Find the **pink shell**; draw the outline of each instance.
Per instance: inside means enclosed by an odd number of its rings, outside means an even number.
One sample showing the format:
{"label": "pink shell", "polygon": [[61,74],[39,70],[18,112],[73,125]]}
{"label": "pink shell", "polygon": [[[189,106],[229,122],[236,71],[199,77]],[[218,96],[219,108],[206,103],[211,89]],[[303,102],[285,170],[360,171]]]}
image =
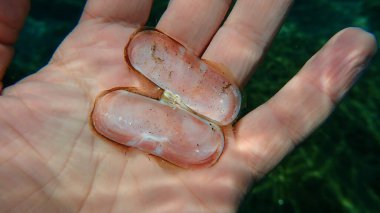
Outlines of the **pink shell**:
{"label": "pink shell", "polygon": [[162,33],[154,30],[146,30],[138,33],[133,37],[126,49],[127,56],[126,57],[132,67],[141,73],[164,90],[167,90],[174,94],[179,96],[182,103],[198,114],[220,125],[226,125],[232,122],[237,116],[240,109],[241,97],[238,87],[224,76],[220,74],[216,68],[208,64],[186,49],[179,43]]}
{"label": "pink shell", "polygon": [[222,152],[224,144],[224,138],[221,129],[217,126],[197,116],[182,109],[166,105],[156,100],[123,90],[116,90],[99,97],[96,103],[92,116],[94,126],[97,132],[110,139],[121,144],[139,149],[146,152],[160,157],[181,167],[188,167],[196,165],[213,164],[219,157]]}

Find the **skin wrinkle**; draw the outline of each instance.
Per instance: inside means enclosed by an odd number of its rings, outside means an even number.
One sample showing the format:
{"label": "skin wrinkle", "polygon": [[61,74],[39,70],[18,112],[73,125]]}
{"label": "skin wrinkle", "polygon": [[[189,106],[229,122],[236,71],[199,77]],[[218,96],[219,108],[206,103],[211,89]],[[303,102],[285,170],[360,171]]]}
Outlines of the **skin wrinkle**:
{"label": "skin wrinkle", "polygon": [[[281,113],[278,113],[276,107],[272,106],[276,104],[279,104],[274,101],[276,100],[271,100],[266,103],[265,103],[272,112],[274,116],[284,128],[287,132],[288,138],[290,138],[293,145],[295,148],[304,138],[306,136],[302,134],[303,130],[302,130],[296,131],[298,130],[292,128],[286,121],[289,120],[286,116],[287,115],[281,115]],[[303,88],[302,84],[310,87],[314,90],[313,91],[317,91],[321,97],[327,97],[329,102],[328,105],[330,109],[333,106],[337,103],[337,100],[336,100],[329,95],[332,91],[326,91],[319,86],[320,85],[315,83],[315,82],[316,81],[309,78],[308,73],[302,73],[301,76],[297,77],[300,79],[295,79],[302,83],[301,84],[298,88]],[[314,123],[312,126],[316,126]],[[315,92],[314,93],[315,96]]]}
{"label": "skin wrinkle", "polygon": [[[47,199],[46,203],[48,203],[48,205],[52,206],[48,208],[51,209],[53,209],[57,211],[58,212],[60,210],[62,210],[62,207],[58,207],[59,203],[61,206],[65,206],[61,203],[53,202],[49,202],[50,198],[48,199]],[[44,209],[45,211],[46,207],[47,206],[42,207],[40,206],[47,205],[42,203],[40,205],[35,207],[32,211],[33,213],[34,211],[34,209],[41,210],[39,209]]]}
{"label": "skin wrinkle", "polygon": [[[24,171],[18,167],[18,166],[11,162],[8,163],[14,166],[11,167],[16,168],[18,168],[20,172],[26,176],[27,178],[28,176],[30,181],[31,180],[35,185],[35,187],[36,189],[28,194],[26,198],[23,198],[19,203],[18,201],[18,205],[14,207],[14,209],[18,209],[16,208],[22,206],[22,204],[26,202],[33,197],[36,193],[41,191],[41,187],[39,183],[37,181]],[[11,207],[10,207],[11,209],[13,208]],[[6,210],[9,211],[11,210]]]}
{"label": "skin wrinkle", "polygon": [[[53,180],[58,179],[58,178],[63,172],[66,167],[67,163],[71,157],[72,153],[73,150],[76,145],[76,144],[77,143],[73,144],[72,148],[68,157],[67,158],[67,159],[63,165],[63,169],[62,167],[61,171],[51,178],[50,179],[45,185],[46,185],[52,181]],[[80,132],[74,141],[78,141],[78,137],[79,138],[81,133],[86,126],[87,128],[87,123],[84,123],[84,124],[79,132]],[[53,191],[52,195],[54,193]],[[25,102],[24,103],[25,105]]]}
{"label": "skin wrinkle", "polygon": [[[17,156],[22,152],[25,150],[23,149],[21,149],[11,155],[9,158],[5,159],[4,160],[0,162],[0,167],[12,160],[13,158]],[[1,149],[3,149],[2,147]]]}
{"label": "skin wrinkle", "polygon": [[[57,178],[56,178],[53,179],[48,181],[47,185],[46,183],[45,186],[42,188],[46,188],[48,184],[52,183],[50,182],[54,180],[57,184],[56,185],[52,190],[51,188],[51,193],[49,193],[48,197],[47,195],[48,199],[46,201],[47,203],[51,203],[50,200],[53,200],[53,204],[54,203],[57,203],[55,202],[54,201],[58,201],[55,199],[53,199],[53,195],[55,191],[56,191],[60,184],[59,185],[60,181],[59,182]],[[61,172],[59,172],[60,174],[58,175],[61,175]]]}
{"label": "skin wrinkle", "polygon": [[[74,144],[72,143],[69,144],[73,144],[69,154],[67,158],[64,162],[63,167],[63,168],[59,170],[62,170],[53,176],[56,176],[51,179],[55,179],[53,178],[57,179],[58,178],[66,166],[67,163],[71,157],[73,150],[76,145],[76,141],[78,141],[81,133],[84,131],[85,127],[87,127],[87,122],[84,122],[83,126],[82,127],[79,131],[79,133],[73,138]],[[30,108],[28,104],[21,98],[17,98],[17,100],[18,100],[25,105],[25,108],[29,109],[30,114],[33,114],[35,118],[35,120],[38,120],[38,123],[42,123],[35,114],[36,114],[35,110],[39,110],[38,109],[34,109]],[[51,159],[49,158],[44,158],[44,162],[50,162]],[[89,110],[89,106],[85,108],[88,108]],[[43,111],[42,113],[44,113]]]}
{"label": "skin wrinkle", "polygon": [[124,174],[126,170],[128,162],[127,158],[126,160],[125,158],[122,168],[120,175],[121,174],[119,178],[117,183],[117,187],[115,188],[117,188],[116,192],[114,196],[114,198],[111,205],[110,206],[110,210],[109,208],[108,212],[114,212],[114,210],[117,200],[119,193],[119,192],[121,188],[120,183],[121,185],[121,180],[122,180],[125,174]]}
{"label": "skin wrinkle", "polygon": [[[247,189],[246,190],[245,184],[247,179],[234,179],[232,174],[235,173],[246,174],[250,172],[248,170],[245,166],[243,170],[241,165],[240,164],[238,169],[236,165],[229,164],[228,167],[233,167],[229,169],[234,172],[232,172],[228,174],[223,174],[227,176],[224,177],[227,178],[230,180],[229,184],[227,184],[227,187],[231,188],[231,191],[234,191],[237,196],[236,198],[236,202],[234,203],[239,203],[239,198],[243,197]],[[233,159],[238,163],[240,163],[242,158],[240,156],[239,160]],[[232,148],[236,150],[237,147],[236,146]],[[253,177],[249,177],[250,181]],[[209,179],[209,181],[212,181],[214,179]],[[231,140],[227,141],[230,142],[231,142]],[[218,175],[219,177],[222,175]]]}
{"label": "skin wrinkle", "polygon": [[[370,51],[368,44],[364,44],[359,47],[346,49],[339,48],[343,42],[347,43],[347,34],[349,35],[358,30],[355,28],[350,28],[341,31],[337,34],[315,55],[304,65],[305,69],[312,71],[312,70],[324,69],[321,80],[325,80],[317,85],[325,93],[330,96],[334,104],[336,104],[355,81],[360,73],[361,70],[365,68],[365,65],[373,55],[374,51]],[[310,83],[314,83],[311,75],[306,75],[309,79]],[[351,41],[353,40],[348,40],[357,46],[358,40]],[[336,49],[340,50],[334,52]],[[375,42],[372,37],[373,42]]]}
{"label": "skin wrinkle", "polygon": [[[229,153],[225,153],[224,157],[220,159],[219,165],[222,165],[223,169],[215,169],[212,174],[208,178],[203,181],[207,182],[211,182],[215,183],[215,179],[223,185],[223,186],[231,189],[230,195],[234,194],[237,196],[232,200],[236,200],[232,203],[238,203],[238,198],[242,196],[246,191],[245,185],[248,181],[248,178],[251,179],[250,175],[251,175],[250,169],[245,164],[246,159],[244,155],[238,156],[236,153],[240,152],[243,148],[237,144],[235,138],[231,138],[228,135],[227,140],[229,145],[228,149],[231,151]],[[234,176],[238,174],[245,177],[240,179],[235,179]],[[230,159],[230,162],[223,165],[222,164],[227,161],[227,163]],[[230,171],[227,173],[224,171]],[[220,187],[217,188],[220,189]]]}
{"label": "skin wrinkle", "polygon": [[76,147],[79,140],[81,134],[85,127],[87,127],[87,123],[85,123],[82,127],[80,131],[73,141],[71,148],[68,155],[66,159],[63,163],[62,167],[56,175],[52,180],[58,180],[65,170],[66,169],[69,162],[73,155],[75,148]]}
{"label": "skin wrinkle", "polygon": [[[287,146],[285,150],[283,144],[291,144],[284,135],[284,133],[261,132],[266,129],[271,130],[276,130],[283,131],[281,125],[269,108],[268,110],[267,103],[265,103],[257,108],[256,108],[254,112],[251,112],[249,120],[245,120],[248,118],[243,118],[237,126],[236,140],[240,141],[239,148],[242,153],[244,161],[250,171],[250,175],[252,174],[254,180],[258,180],[265,176],[268,172],[275,164],[279,160],[284,157],[282,153],[287,153],[291,151],[291,147]],[[244,126],[240,125],[244,122]]]}
{"label": "skin wrinkle", "polygon": [[[248,41],[249,45],[251,45],[259,48],[260,49],[264,49],[268,44],[264,35],[264,33],[250,28],[247,23],[243,22],[240,22],[239,25],[233,23],[227,22],[219,29],[228,31],[229,30],[233,32],[236,32],[235,35],[241,39],[236,38],[237,40],[241,40],[242,39],[246,41]],[[253,51],[255,49],[251,48],[249,48]],[[247,28],[251,30],[248,32]]]}
{"label": "skin wrinkle", "polygon": [[[16,152],[12,153],[13,154],[8,157],[9,158],[4,159],[3,155],[2,157],[2,161],[0,163],[0,167],[5,164],[9,161],[11,160],[20,153],[24,151],[24,149],[20,149]],[[0,150],[7,150],[7,147],[10,146],[10,143],[6,144],[5,145],[0,147]],[[8,124],[3,125],[5,126],[9,128],[10,128]],[[14,141],[17,141],[18,142],[14,142],[12,143],[17,143],[19,142],[17,140]],[[3,131],[4,131],[4,128],[0,129]],[[2,146],[3,144],[3,142],[0,143]],[[13,137],[13,135],[10,136]]]}
{"label": "skin wrinkle", "polygon": [[[143,193],[140,190],[140,184],[138,179],[134,173],[132,172],[130,168],[127,170],[130,175],[132,178],[134,182],[133,187],[134,185],[135,190],[134,191],[136,192],[136,196],[137,198],[143,197]],[[143,203],[141,201],[143,200],[139,199],[138,199],[139,203]]]}
{"label": "skin wrinkle", "polygon": [[[235,205],[232,206],[237,206],[240,202],[241,199],[243,195],[246,191],[247,189],[241,185],[244,185],[240,183],[244,182],[242,180],[239,184],[238,180],[234,179],[231,174],[221,173],[219,174],[213,174],[214,177],[202,181],[206,183],[213,182],[214,182],[214,184],[215,190],[218,195],[220,191],[220,199],[223,200],[221,203],[215,202],[214,198],[213,200],[203,202],[203,203],[207,203],[209,204],[205,206],[211,206],[208,208],[216,211],[214,212],[224,212],[220,209],[227,209],[225,204],[230,201]],[[208,192],[205,192],[201,194],[204,198]],[[237,161],[237,163],[241,164],[241,161]],[[239,168],[237,172],[242,172]],[[213,198],[213,196],[210,197]]]}
{"label": "skin wrinkle", "polygon": [[[22,143],[28,145],[25,147],[28,147],[34,151],[34,153],[41,159],[37,159],[40,160],[42,162],[48,162],[44,159],[46,158],[37,150],[36,150],[32,144],[33,143],[29,143],[27,139],[19,132],[18,133],[17,129],[12,126],[5,120],[2,120],[15,132],[19,135],[24,142]],[[36,191],[31,193],[29,197],[30,199],[35,194],[39,192],[43,191],[43,189],[50,181],[54,179],[54,175],[52,175],[52,176],[47,182],[42,184],[41,183],[35,184],[39,186],[39,187]],[[17,98],[15,99],[19,101],[25,106],[24,108],[28,109],[30,113],[30,114],[34,116],[36,120],[38,120],[33,111],[21,98]],[[19,153],[24,150],[21,149]],[[4,107],[1,105],[0,103],[0,107]],[[13,157],[17,156],[18,155],[14,155]],[[37,183],[34,179],[33,181]],[[24,171],[23,173],[24,173],[27,175]],[[23,201],[23,202],[24,203],[26,200]],[[47,195],[46,193],[43,194]],[[16,165],[15,168],[17,168]],[[29,178],[32,179],[34,178]]]}
{"label": "skin wrinkle", "polygon": [[[69,161],[72,157],[72,155],[74,148],[76,145],[80,136],[80,133],[78,135],[74,141],[73,145],[71,147],[70,152],[68,156],[64,162],[62,167],[59,172],[58,172],[50,178],[49,179],[47,182],[41,185],[40,190],[32,193],[34,194],[43,191],[48,185],[54,181],[60,182],[58,180],[59,178],[64,172],[67,167]],[[53,189],[49,196],[47,193],[45,193],[48,198],[50,198],[47,200],[51,200],[52,196],[54,193],[56,189]],[[80,132],[83,130],[86,125],[87,127],[86,123],[82,128]]]}
{"label": "skin wrinkle", "polygon": [[[66,70],[65,67],[67,63],[63,63],[62,65],[64,66],[63,69],[58,69],[59,72],[69,77],[67,78],[72,80],[69,82],[71,82],[75,85],[81,89],[79,90],[83,92],[84,99],[85,98],[87,99],[89,104],[85,107],[88,111],[90,109],[93,103],[92,102],[93,97],[92,93],[89,88],[91,88],[91,86],[89,86],[89,83],[84,81],[80,76],[79,72],[78,74],[74,72],[67,72],[63,71]],[[85,70],[86,69],[81,67],[81,70]]]}
{"label": "skin wrinkle", "polygon": [[277,125],[282,127],[284,128],[287,136],[287,138],[290,138],[290,143],[291,145],[290,150],[294,149],[298,144],[299,138],[301,134],[299,132],[292,130],[294,129],[289,128],[290,125],[285,121],[289,120],[286,116],[282,115],[279,115],[282,113],[278,113],[275,107],[273,105],[275,104],[271,104],[274,102],[267,102],[265,104],[272,114],[274,116],[272,116],[279,125]]}
{"label": "skin wrinkle", "polygon": [[[50,197],[47,196],[47,199],[45,203],[49,203],[47,204],[52,206],[48,208],[51,209],[55,209],[57,211],[61,209],[62,208],[57,207],[57,203],[55,202],[49,202],[50,198]],[[43,205],[47,205],[43,203],[39,204],[41,205],[38,205],[31,209],[30,210],[29,212],[38,212],[38,210],[42,208],[43,209],[45,210],[47,208]],[[45,207],[40,207],[43,206]]]}
{"label": "skin wrinkle", "polygon": [[[16,208],[20,206],[22,206],[23,203],[25,203],[30,200],[35,196],[42,196],[39,194],[42,194],[46,196],[46,202],[48,202],[53,197],[49,196],[49,195],[47,191],[45,191],[46,186],[47,188],[48,183],[45,184],[38,187],[37,186],[37,190],[31,193],[30,196],[25,199],[23,199],[23,201],[16,206]],[[49,202],[49,204],[53,204],[54,206],[56,202]],[[30,209],[38,208],[38,206],[35,206]],[[41,204],[39,205],[44,205],[42,204]],[[54,201],[56,201],[55,199]]]}
{"label": "skin wrinkle", "polygon": [[[91,154],[90,159],[92,160],[94,159],[95,149],[95,144],[96,146],[95,141],[95,135],[91,134],[90,135],[90,142],[91,140],[90,145]],[[105,158],[103,157],[105,156],[100,156],[101,159]],[[87,126],[88,128],[88,125]]]}
{"label": "skin wrinkle", "polygon": [[235,71],[234,67],[230,67],[233,73],[232,74],[235,78],[234,80],[240,88],[243,88],[248,80],[248,78],[253,72],[254,68],[260,61],[264,54],[265,46],[266,48],[265,41],[261,37],[260,32],[255,32],[255,36],[250,36],[249,37],[247,33],[243,33],[237,28],[227,24],[220,29],[225,31],[224,33],[228,34],[229,33],[233,35],[236,40],[240,42],[245,41],[244,43],[251,47],[246,49],[247,50],[238,52],[243,55],[238,56],[244,58],[248,62],[240,64],[244,66],[239,68],[240,72],[240,76],[234,73]]}
{"label": "skin wrinkle", "polygon": [[[345,93],[352,84],[357,74],[358,69],[362,68],[362,63],[363,65],[362,59],[361,59],[357,56],[350,58],[347,62],[342,65],[341,70],[350,70],[344,73],[348,75],[346,75],[346,78],[343,83],[343,85],[340,85],[340,90],[336,91],[325,91],[330,98],[334,100],[334,104],[335,102],[337,104],[344,94],[341,93]],[[338,76],[338,78],[340,73],[334,73]],[[328,80],[332,81],[331,79]]]}
{"label": "skin wrinkle", "polygon": [[[40,108],[35,108],[31,107],[27,100],[24,100],[27,93],[29,88],[27,87],[32,87],[34,83],[35,84],[39,84],[39,86],[43,86],[47,85],[65,87],[69,87],[73,88],[73,85],[83,88],[84,87],[80,87],[80,84],[75,84],[76,81],[74,77],[72,77],[68,74],[65,74],[69,72],[61,72],[59,73],[64,74],[69,77],[67,78],[71,81],[66,80],[65,82],[60,82],[55,84],[51,83],[51,79],[35,80],[36,79],[31,80],[29,79],[23,82],[20,82],[20,84],[26,86],[26,91],[25,89],[20,91],[16,90],[11,87],[7,88],[4,90],[4,94],[5,93],[3,97],[12,98],[14,98],[24,104],[25,108],[29,109],[29,111],[33,114],[35,118],[35,119],[39,121],[36,123],[43,123],[42,119],[36,114],[43,114],[46,112],[42,111],[41,113]],[[90,108],[89,104],[87,108],[86,106],[86,111]],[[71,84],[65,83],[68,82],[73,82],[75,83]],[[52,70],[44,70],[45,72],[48,71],[54,71]],[[89,95],[88,97],[89,101],[91,98]],[[54,70],[56,71],[60,71],[59,68],[58,70]],[[86,97],[86,94],[82,96]],[[78,90],[81,91],[86,91],[84,90]]]}
{"label": "skin wrinkle", "polygon": [[306,81],[308,85],[312,86],[315,89],[322,95],[328,98],[329,102],[330,102],[329,105],[332,106],[336,105],[339,101],[338,98],[334,97],[333,98],[332,91],[327,91],[324,89],[323,89],[321,85],[316,83],[315,79],[311,79],[309,75],[308,76],[307,74],[303,76],[303,81]]}
{"label": "skin wrinkle", "polygon": [[[49,65],[50,65],[58,67],[58,69],[56,69],[58,72],[67,74],[68,76],[77,77],[74,75],[70,73],[87,73],[85,72],[81,71],[86,69],[84,67],[84,69],[80,67],[79,69],[75,70],[77,72],[73,72],[73,71],[74,70],[70,69],[70,64],[72,67],[71,62],[76,59],[70,59],[72,58],[65,56],[70,54],[69,50],[67,55],[65,52],[59,49],[54,53],[54,54],[50,61],[49,60]],[[85,49],[89,47],[93,46],[96,41],[91,41],[93,42],[87,43],[81,47],[79,48]],[[68,58],[68,60],[63,60],[66,58]],[[80,76],[78,74],[79,78],[80,80]],[[63,68],[61,69],[59,69],[61,67]]]}
{"label": "skin wrinkle", "polygon": [[[42,122],[38,117],[36,114],[36,110],[29,106],[26,101],[25,102],[22,98],[18,97],[18,96],[17,92],[15,95],[6,95],[2,96],[5,98],[6,97],[12,100],[8,100],[13,102],[17,101],[21,103],[18,103],[23,106],[23,108],[28,110],[29,113],[26,114],[30,114],[33,118],[33,119],[37,121],[37,123],[42,123]],[[2,105],[0,101],[0,108],[2,108],[2,111],[6,111],[6,108],[4,108],[3,103]]]}
{"label": "skin wrinkle", "polygon": [[[81,201],[77,212],[79,213],[85,205],[86,202],[90,194],[93,190],[94,186],[94,182],[95,182],[96,175],[98,171],[99,164],[101,163],[102,159],[100,159],[96,161],[95,167],[95,171],[94,171],[91,179],[90,182],[87,192],[86,192],[82,202]],[[93,154],[93,151],[92,152]]]}
{"label": "skin wrinkle", "polygon": [[[85,193],[83,201],[80,204],[80,206],[78,212],[81,212],[82,208],[85,206],[86,202],[90,196],[91,193],[94,187],[95,178],[99,168],[99,164],[102,162],[105,157],[104,156],[102,157],[96,158],[95,161],[94,170],[95,170],[92,175],[92,177],[89,184],[87,192]],[[95,136],[91,135],[90,143],[91,145],[91,154],[90,158],[92,162],[94,160],[94,156]]]}
{"label": "skin wrinkle", "polygon": [[[253,180],[251,179],[256,180],[262,179],[265,175],[265,171],[262,171],[256,166],[261,163],[259,162],[264,162],[264,157],[261,155],[257,153],[251,152],[247,152],[243,153],[245,154],[243,158],[245,160],[245,164],[248,165],[250,172],[250,176],[252,177],[248,179]],[[251,143],[248,140],[246,141],[241,141],[241,144]],[[246,190],[248,189],[244,189],[244,193]]]}
{"label": "skin wrinkle", "polygon": [[[30,143],[28,141],[26,137],[14,127],[6,120],[3,121],[3,122],[10,127],[11,130],[17,135],[18,135],[22,142],[24,144],[32,150],[33,150],[36,155],[43,160],[45,159],[43,155]],[[1,106],[0,104],[0,108],[2,108]]]}
{"label": "skin wrinkle", "polygon": [[0,163],[0,167],[6,164],[13,164],[12,162],[14,159],[15,158],[21,154],[21,152],[25,151],[22,149],[20,150],[12,155],[12,156],[8,158]]}
{"label": "skin wrinkle", "polygon": [[[77,83],[83,91],[86,91],[87,97],[88,95],[90,101],[98,92],[99,91],[92,91],[89,89],[96,90],[100,90],[99,85],[92,85],[91,83],[95,82],[97,80],[92,78],[87,81],[84,81],[83,76],[85,76],[89,74],[86,70],[86,63],[92,63],[91,61],[87,60],[86,60],[84,64],[80,64],[80,68],[70,67],[70,65],[71,61],[76,59],[68,58],[70,59],[66,61],[62,61],[62,60],[58,58],[67,58],[68,53],[67,53],[60,51],[59,54],[53,56],[54,60],[52,61],[56,61],[58,62],[57,67],[62,66],[62,69],[57,70],[63,73],[68,73],[68,75],[70,75],[72,80],[76,81]],[[103,27],[99,30],[107,32],[107,28],[111,27],[109,26],[102,25]],[[90,47],[95,44],[91,43],[83,47],[85,49],[84,53],[86,53],[88,47]],[[107,47],[107,51],[108,49],[112,50],[113,48],[114,47],[108,48],[110,47]],[[76,72],[72,72],[73,68]],[[96,43],[95,41],[94,39],[94,43]],[[77,65],[73,65],[71,66],[75,66]],[[84,30],[87,31],[87,29]],[[110,88],[105,88],[108,89]]]}
{"label": "skin wrinkle", "polygon": [[215,212],[217,211],[212,211],[212,210],[209,206],[205,205],[207,204],[201,201],[203,200],[199,198],[196,193],[191,190],[191,189],[180,176],[176,176],[178,179],[186,189],[188,192],[188,193],[192,195],[199,204],[199,205],[203,207],[204,209],[209,210],[211,210],[207,212]]}

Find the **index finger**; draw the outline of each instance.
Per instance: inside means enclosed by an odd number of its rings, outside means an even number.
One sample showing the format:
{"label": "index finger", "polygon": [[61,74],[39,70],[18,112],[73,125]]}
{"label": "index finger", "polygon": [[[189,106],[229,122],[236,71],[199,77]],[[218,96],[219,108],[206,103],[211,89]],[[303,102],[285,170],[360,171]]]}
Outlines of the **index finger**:
{"label": "index finger", "polygon": [[30,4],[29,0],[25,0],[9,1],[0,0],[0,92],[2,88],[1,80],[7,68],[11,61],[14,52],[13,45],[17,41],[18,34],[22,27],[29,10]]}

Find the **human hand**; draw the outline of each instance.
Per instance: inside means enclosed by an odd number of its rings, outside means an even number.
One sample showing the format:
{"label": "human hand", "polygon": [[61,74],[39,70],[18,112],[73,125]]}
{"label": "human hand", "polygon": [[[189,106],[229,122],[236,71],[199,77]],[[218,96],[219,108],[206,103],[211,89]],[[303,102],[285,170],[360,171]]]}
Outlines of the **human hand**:
{"label": "human hand", "polygon": [[[329,113],[333,105],[349,87],[360,66],[374,51],[374,43],[371,37],[357,29],[349,29],[337,36],[315,57],[272,99],[242,119],[232,129],[226,130],[227,146],[218,163],[210,168],[184,170],[158,162],[146,154],[133,150],[124,153],[94,134],[89,123],[89,117],[95,97],[103,91],[114,87],[139,86],[143,80],[128,72],[123,57],[123,49],[129,36],[146,20],[150,4],[135,0],[128,3],[120,3],[111,8],[109,3],[90,1],[79,25],[68,37],[54,55],[52,61],[38,73],[5,90],[0,105],[5,113],[1,115],[0,181],[1,189],[5,192],[1,200],[1,208],[19,211],[30,210],[103,211],[150,211],[234,211],[249,182],[262,176],[281,160],[292,148],[298,142],[318,125]],[[222,63],[231,70],[236,81],[242,86],[261,55],[286,11],[289,2],[266,1],[261,3],[238,2],[226,23],[208,44],[228,8],[227,3],[198,1],[177,1],[172,3],[157,28],[180,41],[199,54],[208,46],[202,57],[211,61]],[[271,14],[266,20],[254,18],[263,16]],[[195,8],[203,12],[193,16]]]}

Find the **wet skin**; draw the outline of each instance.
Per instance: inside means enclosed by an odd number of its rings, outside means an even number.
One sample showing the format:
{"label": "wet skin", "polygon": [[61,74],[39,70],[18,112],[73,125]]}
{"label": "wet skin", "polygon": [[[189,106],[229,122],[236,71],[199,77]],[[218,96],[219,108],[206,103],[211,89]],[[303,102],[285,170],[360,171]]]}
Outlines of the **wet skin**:
{"label": "wet skin", "polygon": [[[79,24],[62,43],[53,56],[51,62],[35,74],[10,87],[4,89],[0,102],[0,206],[2,211],[64,212],[143,212],[232,212],[236,210],[249,184],[267,173],[305,137],[319,125],[330,113],[335,105],[352,85],[354,79],[362,70],[375,52],[376,44],[373,36],[359,29],[349,28],[338,33],[271,99],[225,130],[225,145],[223,153],[216,164],[211,167],[192,169],[182,169],[163,162],[143,152],[110,143],[94,132],[89,120],[96,98],[104,91],[118,87],[138,88],[147,93],[155,91],[159,94],[159,89],[134,70],[130,70],[124,60],[124,44],[137,29],[145,24],[151,5],[150,0],[108,1],[89,0]],[[224,24],[220,27],[231,1],[177,0],[172,2],[156,28],[178,41],[203,59],[223,65],[233,72],[232,77],[239,87],[243,87],[280,24],[291,2],[271,0],[263,1],[239,0]],[[0,36],[2,73],[11,53],[11,47],[26,15],[28,4],[26,0],[10,1],[0,0],[1,15]]]}

